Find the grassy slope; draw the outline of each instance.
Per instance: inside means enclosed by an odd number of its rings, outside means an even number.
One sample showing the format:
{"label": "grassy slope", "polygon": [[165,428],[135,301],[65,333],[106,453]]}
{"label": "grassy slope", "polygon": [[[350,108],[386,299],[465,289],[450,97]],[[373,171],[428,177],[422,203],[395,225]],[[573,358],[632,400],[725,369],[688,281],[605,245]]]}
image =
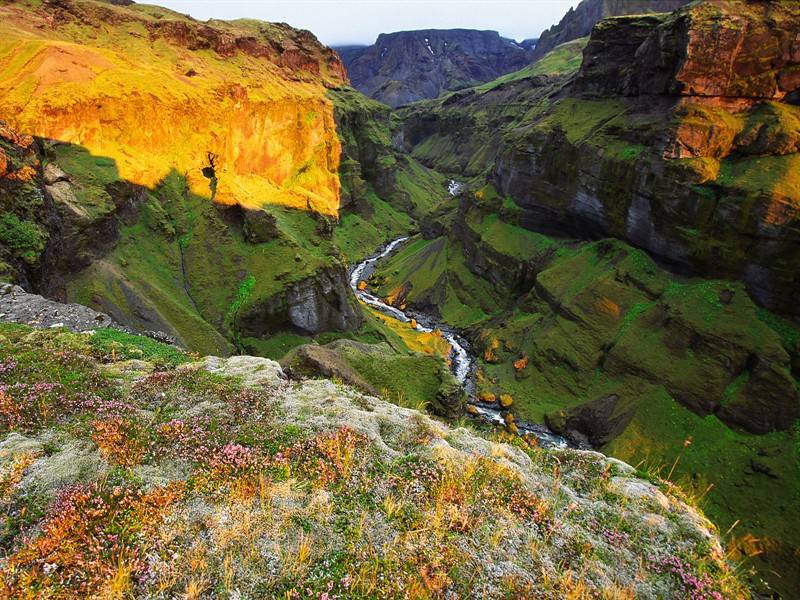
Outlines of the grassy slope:
{"label": "grassy slope", "polygon": [[433,307],[447,323],[457,327],[466,327],[484,319],[496,304],[497,296],[489,283],[474,275],[467,267],[457,245],[447,238],[441,237],[431,240],[415,238],[380,265],[379,277],[372,281],[374,292],[389,298],[397,296],[398,291],[407,286],[411,289],[404,297],[411,304]]}
{"label": "grassy slope", "polygon": [[505,84],[540,75],[551,75],[568,73],[577,71],[580,67],[582,60],[582,54],[589,38],[584,37],[559,45],[535,63],[517,71],[505,75],[474,88],[480,92],[487,92]]}
{"label": "grassy slope", "polygon": [[[247,242],[239,228],[228,225],[219,207],[189,192],[183,177],[174,172],[155,189],[145,193],[145,201],[138,209],[138,220],[121,226],[120,241],[109,254],[79,273],[68,282],[68,296],[73,300],[119,312],[123,320],[137,322],[143,305],[153,328],[166,327],[178,335],[190,348],[205,352],[224,352],[231,347],[224,339],[233,340],[231,308],[244,281],[252,277],[254,284],[247,300],[254,301],[280,292],[288,283],[310,276],[318,269],[331,263],[335,255],[333,244],[320,238],[316,232],[318,221],[307,213],[276,207],[267,209],[275,218],[280,235],[274,240],[258,244]],[[74,146],[58,145],[54,150],[54,159],[74,180],[79,199],[98,198],[109,204],[111,200],[104,187],[115,179],[113,166],[96,169],[98,159]]]}
{"label": "grassy slope", "polygon": [[[410,153],[421,162],[442,172],[457,175],[460,179],[473,178],[481,184],[490,172],[498,151],[506,138],[518,128],[528,126],[550,106],[549,94],[558,90],[579,68],[582,50],[588,40],[584,38],[560,46],[535,64],[482,85],[444,95],[434,100],[420,102],[399,110],[399,116],[404,121],[413,123],[418,119],[424,126],[419,138],[415,140]],[[442,125],[430,128],[438,123]]]}
{"label": "grassy slope", "polygon": [[[688,589],[740,598],[744,589],[728,564],[711,549],[702,516],[652,487],[645,493],[664,500],[636,499],[625,486],[644,485],[628,472],[589,455],[531,448],[518,439],[482,438],[466,429],[450,429],[414,411],[399,411],[336,384],[304,382],[286,389],[268,377],[255,383],[264,366],[251,360],[239,369],[250,382],[192,365],[173,368],[193,358],[147,339],[105,331],[90,336],[1,324],[0,362],[5,382],[0,410],[0,506],[4,507],[0,543],[5,556],[0,573],[0,589],[7,597],[146,597],[187,593],[255,596],[432,597],[446,589],[460,597],[521,597],[542,593],[556,597],[627,597],[642,587],[676,596]],[[680,565],[681,574],[666,573],[659,554]],[[497,569],[514,564],[514,577],[497,578]],[[564,564],[576,567],[565,575]]]}
{"label": "grassy slope", "polygon": [[[642,396],[632,421],[622,434],[604,447],[603,451],[666,477],[675,465],[670,479],[695,498],[700,498],[703,509],[723,532],[733,527],[727,541],[737,560],[746,560],[745,565],[763,570],[774,570],[782,574],[781,590],[797,588],[797,574],[785,566],[791,565],[800,540],[800,527],[791,510],[800,500],[800,452],[798,448],[798,431],[755,435],[733,430],[712,416],[700,417],[677,402],[663,388],[652,386]],[[769,474],[758,471],[754,465],[767,469]],[[684,442],[691,438],[691,444],[684,449]]]}

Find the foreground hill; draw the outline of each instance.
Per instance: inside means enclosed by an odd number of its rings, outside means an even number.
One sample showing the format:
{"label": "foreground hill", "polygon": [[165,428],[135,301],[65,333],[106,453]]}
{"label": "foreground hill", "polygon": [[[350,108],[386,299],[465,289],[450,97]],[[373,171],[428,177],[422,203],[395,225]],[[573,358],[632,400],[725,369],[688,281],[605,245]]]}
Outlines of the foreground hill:
{"label": "foreground hill", "polygon": [[639,479],[630,466],[592,452],[540,450],[520,442],[443,425],[416,411],[401,408],[328,381],[287,381],[276,362],[252,357],[198,359],[152,341],[112,330],[81,334],[3,324],[0,333],[0,505],[5,516],[0,527],[0,591],[4,597],[203,598],[275,597],[486,598],[528,597],[745,598],[744,592],[725,559],[714,526],[677,497],[675,488]]}
{"label": "foreground hill", "polygon": [[520,69],[531,61],[530,51],[512,40],[501,38],[497,32],[460,29],[447,30],[422,30],[381,34],[373,45],[361,48],[343,47],[340,52],[353,86],[368,96],[393,107],[424,99],[435,98],[445,91],[456,90],[492,80],[503,74]]}

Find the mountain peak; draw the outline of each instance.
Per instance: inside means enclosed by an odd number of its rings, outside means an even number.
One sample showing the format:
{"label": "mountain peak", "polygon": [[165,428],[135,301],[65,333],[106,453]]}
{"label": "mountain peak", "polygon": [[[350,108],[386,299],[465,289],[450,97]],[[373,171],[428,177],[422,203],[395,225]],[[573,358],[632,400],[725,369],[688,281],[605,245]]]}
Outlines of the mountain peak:
{"label": "mountain peak", "polygon": [[424,29],[380,34],[373,45],[361,49],[343,48],[341,54],[353,85],[367,95],[392,106],[396,106],[423,99],[435,98],[445,91],[455,90],[486,82],[527,65],[531,57],[529,50],[512,40],[501,37],[499,32],[488,30],[452,29]]}

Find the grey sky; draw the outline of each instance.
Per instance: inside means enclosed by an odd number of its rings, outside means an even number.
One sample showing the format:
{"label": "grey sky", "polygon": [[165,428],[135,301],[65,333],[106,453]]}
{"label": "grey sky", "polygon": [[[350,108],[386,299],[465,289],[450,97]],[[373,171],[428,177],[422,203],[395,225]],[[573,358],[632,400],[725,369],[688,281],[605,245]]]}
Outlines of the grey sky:
{"label": "grey sky", "polygon": [[519,40],[538,36],[544,29],[559,21],[569,8],[578,4],[579,0],[330,0],[142,0],[167,7],[203,20],[210,18],[230,19],[246,17],[276,22],[286,22],[296,27],[312,30],[324,44],[372,43],[379,33],[404,30],[435,28],[464,28],[497,30],[504,36]]}

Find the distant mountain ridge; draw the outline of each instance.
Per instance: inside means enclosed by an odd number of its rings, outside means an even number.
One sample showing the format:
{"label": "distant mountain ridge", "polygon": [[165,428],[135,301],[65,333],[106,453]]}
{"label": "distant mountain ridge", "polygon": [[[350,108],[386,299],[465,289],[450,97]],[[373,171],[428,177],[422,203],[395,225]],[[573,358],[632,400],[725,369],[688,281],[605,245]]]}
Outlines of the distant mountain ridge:
{"label": "distant mountain ridge", "polygon": [[368,96],[394,107],[420,100],[438,97],[442,92],[455,90],[483,83],[526,66],[532,61],[531,40],[524,44],[500,36],[498,32],[463,29],[439,30],[430,29],[381,34],[373,45],[360,48],[356,46],[335,47],[346,67],[353,86]]}
{"label": "distant mountain ridge", "polygon": [[584,37],[590,34],[595,24],[608,17],[650,13],[669,13],[687,4],[692,0],[583,0],[575,9],[571,8],[556,26],[554,25],[542,33],[533,49],[532,56],[533,60],[540,59],[554,48],[569,41]]}

